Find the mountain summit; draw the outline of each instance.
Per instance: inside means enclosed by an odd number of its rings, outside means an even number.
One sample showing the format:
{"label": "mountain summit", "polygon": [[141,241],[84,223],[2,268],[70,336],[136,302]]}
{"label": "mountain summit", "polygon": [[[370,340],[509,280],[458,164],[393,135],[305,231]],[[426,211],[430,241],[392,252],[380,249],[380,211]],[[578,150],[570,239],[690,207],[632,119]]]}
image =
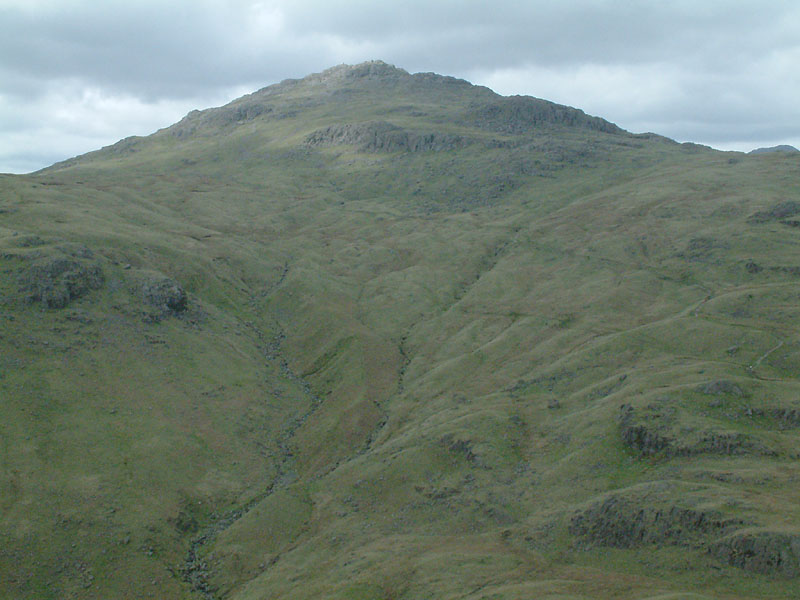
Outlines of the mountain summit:
{"label": "mountain summit", "polygon": [[625,131],[602,118],[537,98],[503,96],[461,80],[370,61],[272,85],[217,108],[195,112],[148,137],[135,137],[26,176],[0,177],[0,597],[27,599],[156,597],[179,600],[489,598],[795,598],[800,567],[800,455],[800,339],[797,324],[799,200],[796,153],[747,156]]}
{"label": "mountain summit", "polygon": [[791,153],[795,153],[800,152],[798,149],[790,145],[778,145],[778,146],[758,148],[753,150],[748,153],[751,154],[761,154],[777,152]]}
{"label": "mountain summit", "polygon": [[[371,60],[355,65],[342,64],[328,69],[320,73],[308,75],[301,80],[287,80],[283,83],[302,81],[308,83],[317,83],[328,84],[334,82],[358,80],[376,80],[384,83],[392,81],[408,80],[414,77],[405,70],[380,60]],[[453,78],[431,74],[421,74],[422,77],[431,76],[443,79],[453,80]],[[467,82],[462,80],[466,85],[472,85]]]}
{"label": "mountain summit", "polygon": [[486,117],[505,118],[504,128],[526,126],[521,123],[512,124],[508,121],[527,121],[527,126],[545,122],[563,123],[588,126],[612,132],[620,131],[616,126],[596,118],[587,117],[583,111],[528,97],[505,98],[484,87],[474,85],[464,80],[432,73],[419,73],[413,74],[381,61],[371,61],[355,65],[341,65],[304,78],[287,80],[235,101],[219,110],[224,112],[226,108],[242,111],[251,115],[261,109],[264,101],[279,101],[284,98],[306,98],[306,102],[320,102],[324,99],[338,103],[352,101],[367,95],[373,103],[377,97],[387,96],[390,101],[402,96],[419,99],[427,103],[437,98],[440,102],[452,102],[456,105],[466,103],[480,114],[481,109],[488,113]]}

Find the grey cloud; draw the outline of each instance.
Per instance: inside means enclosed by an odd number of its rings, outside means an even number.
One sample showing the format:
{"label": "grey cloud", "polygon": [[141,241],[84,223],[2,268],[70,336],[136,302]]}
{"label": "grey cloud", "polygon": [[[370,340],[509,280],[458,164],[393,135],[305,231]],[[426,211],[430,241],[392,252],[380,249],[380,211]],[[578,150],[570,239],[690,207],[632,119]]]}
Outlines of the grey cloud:
{"label": "grey cloud", "polygon": [[4,69],[43,79],[81,78],[90,84],[112,86],[116,89],[141,93],[182,95],[202,84],[203,78],[212,79],[212,84],[227,85],[231,80],[220,80],[214,64],[215,48],[224,45],[224,35],[211,23],[205,22],[202,14],[188,17],[171,4],[148,13],[134,3],[131,8],[120,7],[114,12],[103,2],[98,10],[85,4],[70,12],[59,11],[41,16],[28,15],[19,13],[0,15],[0,53]]}
{"label": "grey cloud", "polygon": [[[0,15],[0,59],[5,68],[51,78],[73,75],[128,91],[179,96],[207,85],[233,85],[244,80],[271,80],[326,67],[338,52],[330,40],[342,40],[375,48],[381,55],[361,58],[384,58],[414,69],[446,71],[520,66],[525,64],[564,65],[585,62],[640,63],[667,59],[692,66],[700,60],[719,68],[734,67],[743,57],[777,41],[763,32],[799,16],[793,3],[773,3],[768,11],[754,3],[707,3],[717,10],[697,8],[697,3],[673,2],[602,2],[587,0],[565,3],[541,2],[454,2],[368,2],[332,3],[306,0],[302,2],[203,2],[197,3],[83,2],[39,15],[6,9]],[[256,48],[242,47],[241,38],[259,12],[281,16],[281,28],[251,42]]]}
{"label": "grey cloud", "polygon": [[[776,23],[789,22],[798,15],[796,6],[789,2],[772,2],[769,9],[752,2],[632,2],[579,0],[570,2],[502,2],[489,5],[484,2],[415,2],[399,4],[381,4],[381,9],[374,9],[375,3],[356,3],[343,10],[338,3],[299,2],[287,10],[287,22],[293,28],[350,36],[362,40],[392,40],[387,49],[405,57],[437,62],[451,68],[477,68],[518,66],[527,62],[549,65],[575,64],[588,61],[638,63],[664,59],[693,63],[700,57],[717,64],[734,61],[738,51],[745,52],[775,43],[774,34]],[[431,41],[450,51],[438,55],[428,50]],[[764,37],[764,29],[774,33]]]}

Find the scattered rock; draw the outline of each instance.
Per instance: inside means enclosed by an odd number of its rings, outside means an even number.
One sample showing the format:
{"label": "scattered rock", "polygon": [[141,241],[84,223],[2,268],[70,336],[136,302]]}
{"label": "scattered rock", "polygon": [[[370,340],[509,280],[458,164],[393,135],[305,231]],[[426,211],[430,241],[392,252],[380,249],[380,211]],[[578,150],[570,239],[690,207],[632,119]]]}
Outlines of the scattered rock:
{"label": "scattered rock", "polygon": [[709,550],[716,557],[734,566],[750,571],[766,575],[778,575],[789,578],[799,577],[800,573],[800,534],[796,534],[768,531],[751,531],[749,532],[737,532],[715,543]]}
{"label": "scattered rock", "polygon": [[726,243],[711,238],[699,237],[690,240],[686,248],[679,256],[691,262],[705,262],[711,259],[715,250],[725,250],[730,246]]}
{"label": "scattered rock", "polygon": [[77,322],[86,325],[92,324],[93,320],[90,314],[83,310],[71,310],[65,315],[67,320]]}
{"label": "scattered rock", "polygon": [[90,249],[84,245],[75,243],[65,243],[58,246],[57,249],[61,252],[74,258],[85,259],[90,259],[94,258],[94,254],[91,249]]}
{"label": "scattered rock", "polygon": [[800,267],[796,266],[774,266],[769,268],[771,271],[786,274],[797,277],[800,276]]}
{"label": "scattered rock", "polygon": [[758,273],[763,270],[763,267],[751,260],[744,265],[748,273],[754,274]]}
{"label": "scattered rock", "polygon": [[470,441],[461,439],[454,439],[453,434],[446,434],[439,442],[450,451],[456,454],[461,455],[469,462],[474,463],[478,458],[476,454],[474,453],[472,444]]}
{"label": "scattered rock", "polygon": [[427,498],[433,500],[446,500],[461,493],[461,489],[446,486],[440,489],[434,487],[426,488],[416,485],[415,490]]}

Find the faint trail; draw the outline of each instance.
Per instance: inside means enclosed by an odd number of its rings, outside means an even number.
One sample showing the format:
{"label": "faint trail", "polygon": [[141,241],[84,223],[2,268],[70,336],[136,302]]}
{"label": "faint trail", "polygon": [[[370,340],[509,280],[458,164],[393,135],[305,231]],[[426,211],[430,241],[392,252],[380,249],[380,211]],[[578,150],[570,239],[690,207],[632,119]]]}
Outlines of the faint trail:
{"label": "faint trail", "polygon": [[783,340],[777,345],[768,351],[763,355],[757,359],[757,360],[754,364],[749,366],[748,369],[752,371],[759,366],[764,359],[784,345]]}
{"label": "faint trail", "polygon": [[700,309],[702,308],[704,304],[705,304],[713,298],[713,296],[709,294],[701,301],[699,303],[695,308],[694,311],[694,315],[696,318],[699,314]]}

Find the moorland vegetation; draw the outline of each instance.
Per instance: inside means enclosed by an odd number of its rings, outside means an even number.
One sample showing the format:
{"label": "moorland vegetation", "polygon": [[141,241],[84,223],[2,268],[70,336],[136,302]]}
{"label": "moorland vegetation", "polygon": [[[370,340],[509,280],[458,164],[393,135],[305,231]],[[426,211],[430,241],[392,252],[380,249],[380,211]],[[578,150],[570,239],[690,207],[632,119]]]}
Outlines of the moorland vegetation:
{"label": "moorland vegetation", "polygon": [[221,107],[197,112],[150,136],[131,138],[30,175],[0,175],[0,597],[24,599],[130,598],[255,600],[268,598],[436,599],[796,599],[800,573],[800,154],[731,154],[650,134],[632,134],[583,111],[528,97],[503,97],[462,80],[370,62],[275,84]]}

